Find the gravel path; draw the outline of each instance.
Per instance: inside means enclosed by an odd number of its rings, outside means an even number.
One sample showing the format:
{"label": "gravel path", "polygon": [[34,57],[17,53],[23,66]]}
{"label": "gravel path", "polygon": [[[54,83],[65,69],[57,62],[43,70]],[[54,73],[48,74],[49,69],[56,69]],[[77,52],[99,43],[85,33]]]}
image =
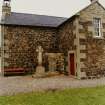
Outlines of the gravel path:
{"label": "gravel path", "polygon": [[0,77],[0,93],[1,97],[3,95],[11,95],[23,92],[23,93],[35,91],[50,90],[61,89],[70,88],[74,88],[89,87],[100,86],[105,85],[105,78],[98,79],[88,80],[79,80],[72,78],[71,78],[67,76],[52,77],[48,78],[41,78],[37,79],[33,78],[30,76],[18,76],[16,77]]}

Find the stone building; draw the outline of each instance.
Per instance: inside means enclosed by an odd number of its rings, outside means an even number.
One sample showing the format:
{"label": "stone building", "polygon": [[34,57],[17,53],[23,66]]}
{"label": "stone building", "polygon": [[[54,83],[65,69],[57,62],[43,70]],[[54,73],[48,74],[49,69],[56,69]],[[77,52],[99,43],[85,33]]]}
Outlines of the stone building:
{"label": "stone building", "polygon": [[71,17],[69,18],[57,17],[41,15],[19,13],[11,12],[10,0],[4,0],[4,2],[2,8],[2,17],[0,25],[1,45],[1,71],[4,76],[6,70],[8,69],[23,68],[28,72],[32,73],[35,69],[37,65],[37,54],[36,49],[39,44],[44,49],[43,56],[43,66],[45,67],[46,71],[46,72],[51,70],[56,71],[56,70],[69,73],[67,74],[75,76],[80,79],[83,78],[87,78],[100,77],[105,76],[105,8],[97,1],[99,0],[91,0],[91,4],[86,7]]}

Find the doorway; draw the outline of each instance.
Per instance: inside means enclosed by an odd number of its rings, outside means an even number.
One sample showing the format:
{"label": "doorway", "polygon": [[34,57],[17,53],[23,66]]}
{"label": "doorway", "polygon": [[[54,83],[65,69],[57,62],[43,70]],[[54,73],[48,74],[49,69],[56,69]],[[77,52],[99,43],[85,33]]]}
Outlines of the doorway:
{"label": "doorway", "polygon": [[73,75],[74,77],[75,73],[75,56],[74,52],[70,53],[69,54],[69,71],[70,75]]}

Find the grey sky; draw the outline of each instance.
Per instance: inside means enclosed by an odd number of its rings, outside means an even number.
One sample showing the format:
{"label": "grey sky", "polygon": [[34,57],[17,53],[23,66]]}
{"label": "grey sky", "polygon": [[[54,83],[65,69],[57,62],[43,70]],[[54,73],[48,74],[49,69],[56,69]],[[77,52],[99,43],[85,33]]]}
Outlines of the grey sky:
{"label": "grey sky", "polygon": [[[58,16],[65,17],[69,17],[77,12],[86,6],[90,4],[90,0],[11,0],[11,3],[12,11],[17,12],[29,13],[38,14],[49,15]],[[105,8],[105,0],[99,0],[99,1]],[[2,0],[0,0],[0,11],[1,13]]]}

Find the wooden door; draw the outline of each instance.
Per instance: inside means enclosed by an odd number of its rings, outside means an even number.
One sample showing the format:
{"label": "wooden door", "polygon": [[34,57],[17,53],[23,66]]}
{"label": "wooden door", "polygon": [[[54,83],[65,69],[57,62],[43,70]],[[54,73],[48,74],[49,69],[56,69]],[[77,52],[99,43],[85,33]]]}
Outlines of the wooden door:
{"label": "wooden door", "polygon": [[74,53],[70,53],[70,57],[69,55],[70,59],[70,73],[71,75],[75,75],[75,64],[74,57]]}

